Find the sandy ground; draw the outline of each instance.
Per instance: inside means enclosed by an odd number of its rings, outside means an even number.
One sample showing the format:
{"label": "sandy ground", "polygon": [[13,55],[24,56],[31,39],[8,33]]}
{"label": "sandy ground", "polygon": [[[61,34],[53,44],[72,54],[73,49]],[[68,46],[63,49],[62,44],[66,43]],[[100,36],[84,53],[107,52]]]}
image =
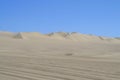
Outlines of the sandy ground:
{"label": "sandy ground", "polygon": [[78,41],[66,40],[56,39],[44,37],[43,36],[38,38],[29,36],[28,34],[24,36],[29,38],[27,38],[23,39],[20,35],[18,39],[9,33],[0,33],[0,80],[120,80],[120,41],[118,40],[109,41],[99,40],[91,40],[83,41],[85,40]]}

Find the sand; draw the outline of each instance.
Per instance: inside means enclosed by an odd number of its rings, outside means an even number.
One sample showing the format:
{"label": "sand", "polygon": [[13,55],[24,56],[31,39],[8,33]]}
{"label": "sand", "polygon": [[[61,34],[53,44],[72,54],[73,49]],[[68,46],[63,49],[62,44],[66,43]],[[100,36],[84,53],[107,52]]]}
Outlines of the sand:
{"label": "sand", "polygon": [[120,80],[120,41],[119,39],[103,37],[99,36],[81,34],[77,33],[64,33],[62,32],[43,35],[44,34],[34,33],[35,32],[29,33],[21,32],[21,33],[1,32],[0,33],[0,80]]}

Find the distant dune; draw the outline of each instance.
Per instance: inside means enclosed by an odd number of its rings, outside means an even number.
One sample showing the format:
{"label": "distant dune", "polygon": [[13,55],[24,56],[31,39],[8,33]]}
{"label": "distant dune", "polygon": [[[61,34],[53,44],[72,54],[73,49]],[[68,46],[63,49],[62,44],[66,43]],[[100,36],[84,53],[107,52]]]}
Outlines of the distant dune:
{"label": "distant dune", "polygon": [[107,41],[119,41],[120,40],[119,37],[113,38],[106,37],[100,36],[90,35],[86,34],[82,34],[75,32],[68,33],[64,32],[58,32],[46,34],[41,34],[37,32],[21,32],[17,33],[5,32],[0,32],[0,38],[4,38],[2,37],[6,38],[21,39],[33,39],[48,38],[53,39],[64,40],[79,41],[104,41],[102,40]]}
{"label": "distant dune", "polygon": [[43,34],[35,32],[21,32],[17,33],[7,32],[2,32],[1,30],[0,35],[0,80],[120,80],[120,39],[119,37],[113,38],[84,34],[79,33],[75,32],[70,33],[62,32],[56,32],[47,34]]}
{"label": "distant dune", "polygon": [[45,35],[43,35],[37,32],[19,32],[21,33],[17,33],[14,37],[14,38],[19,39],[33,39],[45,37]]}
{"label": "distant dune", "polygon": [[0,38],[11,38],[15,35],[14,34],[10,32],[6,32],[0,31]]}

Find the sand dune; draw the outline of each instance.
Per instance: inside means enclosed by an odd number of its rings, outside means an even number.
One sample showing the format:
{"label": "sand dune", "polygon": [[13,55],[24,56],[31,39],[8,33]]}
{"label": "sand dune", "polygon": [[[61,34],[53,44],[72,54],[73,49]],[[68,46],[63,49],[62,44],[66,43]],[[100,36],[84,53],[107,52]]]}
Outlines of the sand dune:
{"label": "sand dune", "polygon": [[100,40],[109,41],[120,40],[117,38],[112,38],[100,36],[90,35],[77,33],[77,32],[68,33],[62,32],[58,32],[54,33],[47,34],[48,36],[56,39],[58,39],[65,40],[63,39],[67,40],[78,41],[95,41],[96,40],[97,41],[99,40],[102,41]]}
{"label": "sand dune", "polygon": [[17,33],[14,37],[14,38],[19,39],[34,39],[38,38],[45,37],[45,35],[43,35],[37,32],[19,32],[21,33]]}
{"label": "sand dune", "polygon": [[102,41],[100,40],[109,41],[115,41],[113,40],[117,41],[115,40],[119,41],[120,40],[119,37],[113,38],[106,37],[100,36],[90,35],[77,33],[75,32],[70,33],[62,32],[58,32],[46,34],[41,34],[37,32],[21,32],[17,33],[7,32],[2,32],[1,30],[0,34],[0,38],[6,38],[21,39],[38,39],[42,38],[40,39],[45,38],[51,39],[64,40],[79,41],[99,41],[97,40]]}
{"label": "sand dune", "polygon": [[0,31],[0,38],[11,38],[15,35],[14,34],[10,32],[6,32]]}
{"label": "sand dune", "polygon": [[115,38],[110,38],[91,35],[87,35],[78,33],[68,33],[62,32],[46,34],[42,34],[34,32],[29,32],[16,33],[4,32],[0,32],[0,80],[120,80],[120,68],[119,70],[120,64],[120,40]]}
{"label": "sand dune", "polygon": [[47,34],[48,36],[52,38],[59,39],[63,40],[67,38],[66,37],[70,34],[69,33],[61,32],[57,32],[55,33],[51,33]]}

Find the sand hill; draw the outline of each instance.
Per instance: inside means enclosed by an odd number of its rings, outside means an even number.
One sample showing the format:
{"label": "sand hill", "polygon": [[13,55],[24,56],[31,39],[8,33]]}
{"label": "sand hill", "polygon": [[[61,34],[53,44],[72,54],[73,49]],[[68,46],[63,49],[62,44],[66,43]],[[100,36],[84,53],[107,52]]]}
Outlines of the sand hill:
{"label": "sand hill", "polygon": [[66,38],[69,34],[70,33],[60,32],[55,32],[57,33],[53,33],[47,34],[48,36],[54,38],[59,39],[63,40],[61,39],[66,39]]}
{"label": "sand hill", "polygon": [[21,33],[16,33],[16,36],[15,34],[14,38],[19,39],[37,39],[46,37],[46,36],[41,34],[37,32],[19,32]]}
{"label": "sand hill", "polygon": [[0,31],[0,38],[11,38],[15,35],[14,34],[10,32],[6,32]]}
{"label": "sand hill", "polygon": [[62,32],[55,32],[57,33],[53,33],[47,34],[48,36],[56,39],[66,40],[79,41],[102,41],[100,40],[109,41],[113,41],[118,39],[116,38],[112,38],[100,36],[90,35],[77,33],[77,32],[68,33]]}
{"label": "sand hill", "polygon": [[19,39],[29,39],[30,40],[35,39],[39,40],[37,39],[47,39],[45,38],[50,39],[64,40],[79,41],[117,41],[115,40],[119,41],[120,40],[119,37],[115,38],[113,38],[98,36],[92,35],[82,34],[75,32],[70,33],[62,32],[58,32],[46,34],[41,34],[37,32],[21,32],[17,33],[5,32],[0,32],[0,38],[4,38]]}
{"label": "sand hill", "polygon": [[118,38],[110,38],[98,36],[82,34],[74,32],[72,33],[58,32],[47,34],[42,34],[34,32],[22,32],[18,33],[4,32],[0,32],[0,80],[120,80],[120,39]]}

